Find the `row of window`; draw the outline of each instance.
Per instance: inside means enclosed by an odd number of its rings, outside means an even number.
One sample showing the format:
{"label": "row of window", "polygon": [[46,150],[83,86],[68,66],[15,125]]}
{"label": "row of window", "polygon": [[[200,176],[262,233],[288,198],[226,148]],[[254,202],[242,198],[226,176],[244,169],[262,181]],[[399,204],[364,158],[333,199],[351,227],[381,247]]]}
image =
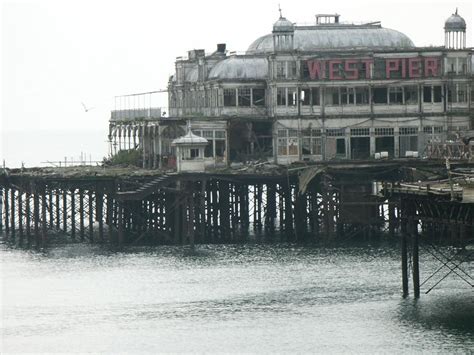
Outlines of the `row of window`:
{"label": "row of window", "polygon": [[[394,128],[390,127],[375,127],[373,130],[375,136],[394,136],[395,134]],[[278,138],[295,138],[299,137],[297,129],[278,129]],[[301,137],[321,137],[323,133],[323,129],[315,129],[310,128],[301,130]],[[360,128],[350,128],[350,136],[370,136],[371,129],[367,127],[362,127]],[[326,136],[333,137],[345,136],[346,132],[346,128],[326,128]],[[444,130],[443,126],[423,126],[423,133],[428,134],[442,134]],[[399,127],[399,135],[418,135],[418,127]]]}
{"label": "row of window", "polygon": [[225,107],[240,106],[238,107],[265,106],[265,89],[259,88],[232,88],[228,89],[224,89],[223,96],[223,103]]}
{"label": "row of window", "polygon": [[[418,86],[383,86],[373,87],[370,91],[369,87],[327,87],[323,90],[318,87],[300,89],[300,102],[302,106],[320,106],[322,98],[326,106],[351,105],[368,105],[371,101],[375,104],[382,104],[413,105],[418,104],[421,96],[422,103],[441,103],[446,95],[441,85],[423,85],[420,93]],[[266,103],[266,93],[264,88],[225,88],[223,92],[223,107],[264,107]],[[189,91],[185,96],[181,92],[171,93],[170,107],[217,107],[219,102],[217,89],[202,91]],[[277,88],[276,106],[298,106],[298,88],[294,87]],[[468,86],[464,84],[452,84],[447,87],[447,103],[466,103],[468,99]],[[471,100],[474,101],[474,91],[471,91]]]}
{"label": "row of window", "polygon": [[[419,100],[419,93],[418,86],[391,86],[389,87],[373,87],[371,93],[368,87],[327,87],[322,93],[320,88],[305,88],[301,89],[300,100],[302,106],[320,106],[322,97],[327,106],[340,105],[368,105],[370,102],[370,93],[372,94],[372,102],[375,104],[418,104]],[[295,87],[277,88],[277,106],[297,106],[298,102],[298,89]],[[421,94],[424,103],[441,103],[443,100],[443,89],[441,85],[424,85]],[[467,85],[463,84],[455,84],[448,87],[448,102],[455,103],[465,103],[468,99]]]}
{"label": "row of window", "polygon": [[[299,154],[299,138],[297,129],[278,129],[277,150],[279,156],[286,156],[290,155],[294,156]],[[323,142],[321,129],[313,129],[309,128],[301,131],[301,153],[304,155],[322,155],[322,146]],[[399,132],[400,140],[399,144],[403,155],[406,150],[417,150],[418,142],[418,127],[400,127]],[[378,127],[373,129],[376,137],[376,143],[383,149],[389,148],[393,150],[393,144],[394,128],[386,127]],[[335,153],[344,155],[346,153],[345,148],[345,128],[337,129],[326,129],[326,136],[331,138],[335,144]],[[440,136],[443,131],[443,126],[427,126],[422,129],[425,134],[429,134],[431,138]],[[370,128],[351,128],[350,133],[351,137],[365,137],[369,140],[370,132]],[[393,139],[387,142],[387,147],[383,144],[388,139]],[[357,140],[363,138],[353,138]]]}

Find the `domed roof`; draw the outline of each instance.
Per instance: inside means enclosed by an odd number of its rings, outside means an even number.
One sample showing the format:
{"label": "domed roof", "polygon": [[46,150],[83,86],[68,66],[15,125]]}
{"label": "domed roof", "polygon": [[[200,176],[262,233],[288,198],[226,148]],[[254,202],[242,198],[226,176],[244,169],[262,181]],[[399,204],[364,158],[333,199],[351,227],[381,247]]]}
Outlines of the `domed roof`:
{"label": "domed roof", "polygon": [[237,79],[245,80],[246,79],[253,80],[266,79],[268,75],[268,63],[266,58],[250,57],[230,57],[221,61],[214,66],[209,73],[208,78],[210,80],[224,80],[228,79],[232,80]]}
{"label": "domed roof", "polygon": [[[336,26],[332,27],[324,26],[312,26],[310,27],[296,27],[294,33],[294,49],[302,51],[314,51],[328,49],[369,48],[413,48],[415,44],[404,34],[394,30],[380,27],[344,26]],[[247,48],[247,54],[255,54],[273,52],[273,34],[268,34],[257,39]]]}
{"label": "domed roof", "polygon": [[456,8],[456,12],[449,17],[446,21],[445,23],[445,27],[444,27],[446,31],[465,31],[466,29],[466,23],[464,19],[460,16],[459,17],[458,13]]}
{"label": "domed roof", "polygon": [[278,21],[273,25],[273,32],[285,32],[294,31],[294,27],[293,23],[292,23],[284,17],[280,17]]}

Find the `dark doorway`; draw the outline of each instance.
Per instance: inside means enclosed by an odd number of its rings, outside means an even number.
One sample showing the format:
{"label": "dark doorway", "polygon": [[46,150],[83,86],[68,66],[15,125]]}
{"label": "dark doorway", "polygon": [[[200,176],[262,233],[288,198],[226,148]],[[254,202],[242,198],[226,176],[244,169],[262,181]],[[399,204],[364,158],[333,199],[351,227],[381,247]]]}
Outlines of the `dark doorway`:
{"label": "dark doorway", "polygon": [[265,159],[273,156],[272,123],[270,122],[232,122],[230,126],[229,140],[230,150],[230,161],[243,161]]}
{"label": "dark doorway", "polygon": [[370,137],[351,137],[351,158],[354,159],[368,159],[370,156]]}
{"label": "dark doorway", "polygon": [[344,158],[346,157],[345,138],[338,138],[336,141],[336,157],[340,158]]}
{"label": "dark doorway", "polygon": [[389,157],[394,157],[394,137],[390,136],[386,136],[388,137],[376,137],[375,144],[376,145],[375,150],[377,152],[388,152]]}

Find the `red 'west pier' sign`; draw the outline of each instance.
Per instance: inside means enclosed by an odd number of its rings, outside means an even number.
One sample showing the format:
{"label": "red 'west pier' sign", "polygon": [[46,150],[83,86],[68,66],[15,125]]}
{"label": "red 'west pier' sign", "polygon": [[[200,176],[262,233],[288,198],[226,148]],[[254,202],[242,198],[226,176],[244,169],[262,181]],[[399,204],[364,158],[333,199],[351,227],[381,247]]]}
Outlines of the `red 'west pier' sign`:
{"label": "red 'west pier' sign", "polygon": [[[371,72],[380,72],[373,66],[378,64],[372,58],[353,58],[349,59],[313,60],[307,60],[306,63],[310,80],[346,80],[371,79]],[[436,77],[440,75],[440,57],[413,57],[409,58],[385,58],[385,72],[382,74],[384,79],[391,79],[393,75],[397,78],[409,78]]]}

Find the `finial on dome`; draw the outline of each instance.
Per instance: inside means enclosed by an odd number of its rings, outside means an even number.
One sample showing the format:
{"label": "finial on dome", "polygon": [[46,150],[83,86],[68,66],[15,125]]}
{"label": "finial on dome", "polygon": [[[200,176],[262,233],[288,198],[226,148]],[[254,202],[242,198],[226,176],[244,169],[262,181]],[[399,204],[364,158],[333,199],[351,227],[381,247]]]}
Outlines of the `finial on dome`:
{"label": "finial on dome", "polygon": [[280,4],[278,4],[278,10],[280,14],[280,19],[283,18],[282,14],[282,10],[280,6]]}
{"label": "finial on dome", "polygon": [[456,11],[455,13],[457,16],[458,12],[458,8],[456,6]]}

